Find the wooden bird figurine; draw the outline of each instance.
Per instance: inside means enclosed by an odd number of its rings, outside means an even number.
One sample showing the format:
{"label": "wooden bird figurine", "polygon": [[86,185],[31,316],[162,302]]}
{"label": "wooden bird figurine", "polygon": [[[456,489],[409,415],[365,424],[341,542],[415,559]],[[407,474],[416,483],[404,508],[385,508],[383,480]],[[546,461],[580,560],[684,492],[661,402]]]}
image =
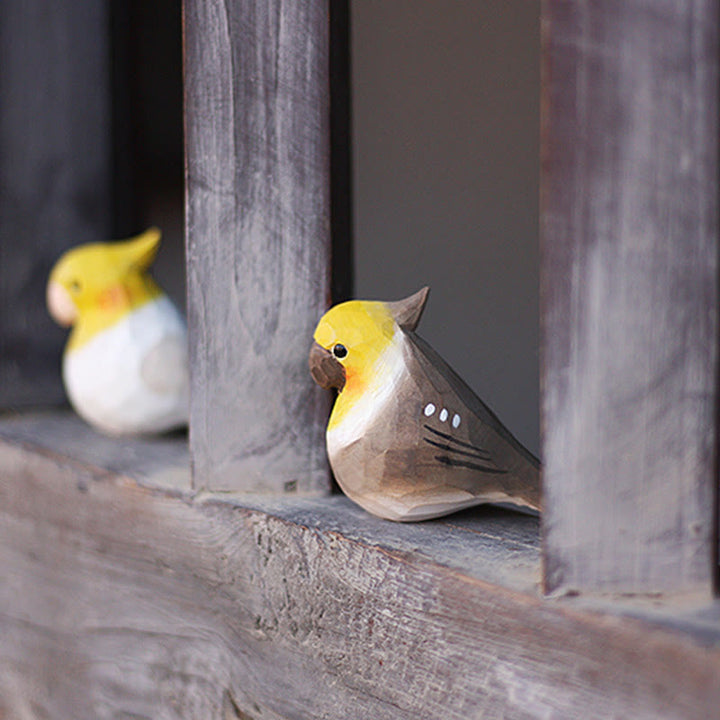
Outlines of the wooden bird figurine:
{"label": "wooden bird figurine", "polygon": [[121,242],[87,244],[71,249],[60,258],[51,272],[47,288],[47,303],[50,314],[60,325],[73,327],[63,354],[63,379],[70,402],[79,415],[106,434],[158,433],[187,424],[189,390],[186,327],[180,313],[147,272],[156,254],[160,240],[160,230],[152,228],[137,237]]}
{"label": "wooden bird figurine", "polygon": [[428,287],[399,302],[348,301],[332,308],[318,322],[309,361],[312,377],[323,388],[337,388],[338,394],[329,421],[326,438],[329,461],[340,487],[355,502],[378,517],[399,521],[415,521],[441,516],[469,506],[490,502],[508,502],[540,510],[539,464],[437,353],[414,333],[428,297]]}

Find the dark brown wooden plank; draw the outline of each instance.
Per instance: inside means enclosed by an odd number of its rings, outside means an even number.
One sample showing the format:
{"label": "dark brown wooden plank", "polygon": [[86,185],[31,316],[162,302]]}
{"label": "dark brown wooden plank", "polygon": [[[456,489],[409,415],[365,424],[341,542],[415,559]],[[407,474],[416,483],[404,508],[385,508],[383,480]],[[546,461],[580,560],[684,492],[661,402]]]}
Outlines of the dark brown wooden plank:
{"label": "dark brown wooden plank", "polygon": [[717,327],[718,161],[718,3],[714,0],[595,2],[548,0],[544,3],[543,231],[542,268],[546,583],[549,591],[710,592],[712,583],[712,541],[716,470]]}
{"label": "dark brown wooden plank", "polygon": [[[720,700],[720,628],[717,608],[709,608],[702,623],[648,621],[577,610],[571,605],[495,585],[424,554],[422,535],[434,536],[440,521],[404,526],[379,521],[352,507],[344,498],[267,500],[275,508],[246,508],[226,496],[180,494],[138,485],[127,478],[25,442],[0,439],[0,636],[0,708],[7,717],[88,718],[208,718],[212,717],[366,719],[441,718],[445,720],[562,717],[704,718],[713,716]],[[511,563],[513,545],[496,526],[496,542]],[[325,503],[336,504],[324,517],[313,512]],[[394,544],[392,534],[402,535],[415,539]],[[378,539],[370,525],[389,529]]]}
{"label": "dark brown wooden plank", "polygon": [[246,0],[185,0],[188,305],[192,371],[191,446],[196,484],[213,489],[292,491],[302,493],[326,492],[329,484],[323,437],[329,398],[310,381],[306,358],[315,324],[329,302],[329,134],[328,7],[326,1],[253,3]]}
{"label": "dark brown wooden plank", "polygon": [[71,245],[108,237],[110,230],[110,86],[108,3],[85,0],[49,5],[41,0],[4,0],[0,5],[0,274],[0,407],[53,405],[65,399],[60,377],[60,357],[65,333],[55,326],[45,310],[45,284],[50,267],[61,252]]}

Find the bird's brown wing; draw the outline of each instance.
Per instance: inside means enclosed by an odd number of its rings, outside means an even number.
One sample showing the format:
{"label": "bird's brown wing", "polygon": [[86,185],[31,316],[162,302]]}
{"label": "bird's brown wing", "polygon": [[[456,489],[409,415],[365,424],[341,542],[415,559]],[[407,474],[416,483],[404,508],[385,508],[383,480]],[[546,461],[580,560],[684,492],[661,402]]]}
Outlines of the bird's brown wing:
{"label": "bird's brown wing", "polygon": [[425,447],[424,456],[430,450],[434,461],[462,476],[462,486],[477,494],[500,492],[511,500],[535,509],[540,509],[539,462],[511,433],[446,362],[422,338],[408,331],[406,347],[409,355],[407,361],[408,369],[424,402],[421,421],[422,443]]}
{"label": "bird's brown wing", "polygon": [[473,392],[425,342],[410,332],[403,336],[404,372],[396,382],[390,397],[378,410],[376,419],[349,443],[331,448],[330,460],[338,482],[347,495],[374,514],[396,520],[419,520],[438,516],[484,502],[511,502],[539,509],[538,462],[509,432]]}

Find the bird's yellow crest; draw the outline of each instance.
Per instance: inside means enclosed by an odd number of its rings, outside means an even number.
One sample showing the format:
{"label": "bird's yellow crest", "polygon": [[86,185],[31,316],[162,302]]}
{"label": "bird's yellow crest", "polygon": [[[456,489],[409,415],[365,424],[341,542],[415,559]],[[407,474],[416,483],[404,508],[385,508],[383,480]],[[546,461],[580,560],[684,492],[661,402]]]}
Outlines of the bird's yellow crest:
{"label": "bird's yellow crest", "polygon": [[146,272],[156,256],[161,234],[158,228],[151,228],[141,234],[128,240],[108,243],[94,243],[79,246],[68,251],[59,259],[50,274],[47,290],[47,302],[50,313],[59,324],[74,327],[65,351],[73,351],[88,342],[93,336],[117,322],[130,312],[162,294],[160,289]]}
{"label": "bird's yellow crest", "polygon": [[327,428],[335,428],[364,393],[377,391],[390,370],[386,365],[398,362],[397,354],[387,352],[398,339],[398,333],[415,329],[424,308],[428,294],[428,287],[411,296],[398,302],[352,301],[342,303],[330,309],[319,322],[314,337],[316,343],[342,366],[344,379]]}
{"label": "bird's yellow crest", "polygon": [[336,401],[330,421],[331,427],[341,421],[345,413],[362,394],[377,374],[377,366],[384,351],[393,340],[397,327],[395,320],[384,302],[362,301],[350,301],[331,308],[319,322],[314,337],[316,342],[323,348],[332,353],[345,370],[345,384]]}

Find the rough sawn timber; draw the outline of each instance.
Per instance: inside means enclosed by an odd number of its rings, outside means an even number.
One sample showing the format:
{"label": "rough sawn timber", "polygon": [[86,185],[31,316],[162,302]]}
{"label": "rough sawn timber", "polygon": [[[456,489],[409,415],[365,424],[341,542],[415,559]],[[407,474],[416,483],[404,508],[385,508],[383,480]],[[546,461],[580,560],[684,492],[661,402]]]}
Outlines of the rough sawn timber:
{"label": "rough sawn timber", "polygon": [[328,43],[329,25],[327,1],[185,0],[185,66],[188,320],[191,362],[191,450],[196,483],[210,490],[283,491],[317,495],[329,492],[329,471],[323,446],[329,398],[313,384],[307,369],[307,354],[316,322],[328,306],[330,290],[330,131]]}
{"label": "rough sawn timber", "polygon": [[[318,500],[267,499],[265,507],[242,507],[236,499],[158,487],[67,457],[12,430],[0,433],[0,637],[0,715],[9,718],[40,717],[102,720],[106,718],[304,718],[389,720],[498,718],[710,718],[720,703],[720,635],[716,618],[701,632],[691,633],[643,620],[576,611],[556,601],[545,601],[515,578],[502,587],[482,579],[483,545],[478,541],[471,573],[433,559],[433,547],[452,538],[440,520],[408,527],[373,519],[341,497]],[[496,550],[504,559],[488,557],[488,563],[512,563],[512,544],[497,536]],[[493,525],[492,515],[478,509],[479,527]],[[535,519],[515,516],[521,525]]]}
{"label": "rough sawn timber", "polygon": [[713,592],[715,567],[714,510],[717,484],[718,212],[718,0],[609,1],[545,0],[543,7],[544,78],[541,308],[542,312],[544,519],[548,591]]}

